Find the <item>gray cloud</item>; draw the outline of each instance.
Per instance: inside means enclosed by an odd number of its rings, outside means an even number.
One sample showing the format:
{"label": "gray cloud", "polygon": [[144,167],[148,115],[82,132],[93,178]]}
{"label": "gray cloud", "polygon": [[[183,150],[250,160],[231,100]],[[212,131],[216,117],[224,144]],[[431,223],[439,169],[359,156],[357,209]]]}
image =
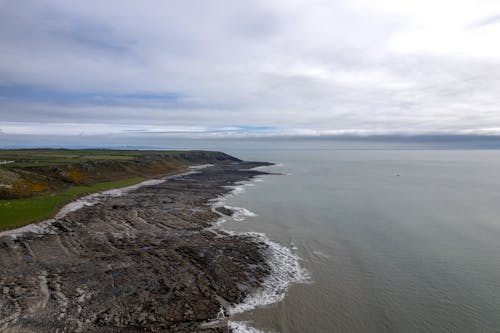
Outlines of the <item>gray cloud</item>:
{"label": "gray cloud", "polygon": [[497,14],[493,15],[489,15],[475,22],[471,25],[471,28],[479,28],[492,25],[499,24],[500,22],[500,14]]}
{"label": "gray cloud", "polygon": [[[226,127],[251,126],[237,134],[243,136],[355,133],[455,133],[500,134],[500,48],[496,46],[500,33],[496,28],[498,4],[465,0],[457,5],[448,0],[415,2],[386,0],[375,3],[362,0],[340,1],[221,1],[153,1],[123,0],[72,2],[60,0],[0,0],[0,126],[6,134],[36,134],[34,123],[67,134],[62,124],[85,123],[117,134],[127,126],[145,128],[144,133],[152,133],[160,126],[201,127],[206,135],[235,135],[235,131],[220,131]],[[269,126],[270,131],[253,131],[260,126]],[[472,25],[489,29],[469,29]],[[453,4],[455,11],[444,12]]]}

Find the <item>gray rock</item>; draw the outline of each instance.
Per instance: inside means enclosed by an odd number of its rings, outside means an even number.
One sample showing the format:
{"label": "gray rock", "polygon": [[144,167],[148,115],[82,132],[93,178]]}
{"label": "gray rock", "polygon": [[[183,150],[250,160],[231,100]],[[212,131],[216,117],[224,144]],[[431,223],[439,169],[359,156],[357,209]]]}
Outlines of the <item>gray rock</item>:
{"label": "gray rock", "polygon": [[248,292],[259,286],[270,271],[265,259],[266,244],[247,238],[221,233],[217,234],[205,229],[220,216],[211,210],[209,200],[228,192],[226,185],[251,178],[263,173],[247,169],[263,164],[237,161],[230,163],[220,163],[194,174],[171,180],[155,186],[143,187],[122,197],[108,198],[99,204],[70,213],[55,224],[54,233],[42,235],[27,233],[15,239],[5,236],[0,238],[0,330],[11,332],[142,332],[229,332],[224,323],[204,329],[202,324],[216,318],[222,307],[242,301]]}

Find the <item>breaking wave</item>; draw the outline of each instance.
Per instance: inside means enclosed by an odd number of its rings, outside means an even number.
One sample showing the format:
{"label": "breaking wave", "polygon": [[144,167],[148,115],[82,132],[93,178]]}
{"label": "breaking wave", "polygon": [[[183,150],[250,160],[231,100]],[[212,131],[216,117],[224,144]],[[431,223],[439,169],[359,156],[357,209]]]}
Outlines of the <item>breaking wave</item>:
{"label": "breaking wave", "polygon": [[229,308],[229,314],[235,314],[251,310],[261,306],[268,305],[282,301],[286,294],[287,289],[291,284],[298,283],[304,283],[310,280],[309,272],[300,266],[300,259],[298,255],[287,247],[269,239],[265,234],[252,232],[242,233],[247,236],[250,236],[259,242],[263,242],[268,245],[268,263],[271,269],[271,273],[265,280],[260,288],[249,295],[244,299],[242,303],[237,304]]}
{"label": "breaking wave", "polygon": [[235,220],[236,221],[242,221],[246,219],[244,218],[251,217],[255,217],[258,215],[257,214],[245,208],[241,207],[239,207],[224,205],[223,207],[227,209],[232,211],[232,213],[231,218]]}
{"label": "breaking wave", "polygon": [[232,332],[237,333],[265,333],[262,331],[252,327],[246,322],[242,322],[228,321],[228,325]]}
{"label": "breaking wave", "polygon": [[[223,229],[226,234],[233,235],[240,235],[253,238],[257,242],[264,242],[267,246],[267,251],[266,256],[271,272],[269,276],[265,279],[261,287],[250,294],[240,303],[227,308],[230,315],[240,313],[282,301],[289,286],[295,283],[307,283],[310,279],[310,275],[308,271],[301,267],[300,263],[301,259],[296,252],[296,248],[292,243],[291,248],[269,239],[264,233],[250,232],[240,232]],[[236,183],[234,186],[229,186],[232,190],[231,192],[212,200],[212,208],[222,217],[214,224],[217,228],[221,227],[223,223],[227,221],[227,216],[217,211],[216,208],[224,207],[233,211],[233,220],[240,221],[247,217],[254,217],[256,214],[242,207],[233,207],[226,204],[227,200],[236,195],[243,193],[248,186],[253,186],[255,182],[260,182],[263,178],[255,178],[250,181]],[[259,333],[260,331],[252,327],[246,322],[228,321],[229,327],[235,332],[240,333]]]}

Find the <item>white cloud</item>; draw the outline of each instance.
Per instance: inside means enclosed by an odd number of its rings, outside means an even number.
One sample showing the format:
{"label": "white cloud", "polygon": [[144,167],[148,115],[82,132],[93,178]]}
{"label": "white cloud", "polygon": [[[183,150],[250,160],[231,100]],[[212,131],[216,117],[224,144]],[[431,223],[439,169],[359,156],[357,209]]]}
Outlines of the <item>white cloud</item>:
{"label": "white cloud", "polygon": [[[192,1],[114,0],[104,1],[22,0],[14,2],[0,1],[0,114],[2,121],[18,125],[1,128],[6,132],[44,134],[30,124],[23,128],[22,123],[47,123],[47,133],[75,134],[72,124],[83,124],[88,135],[110,131],[118,135],[128,126],[148,128],[185,128],[190,133],[224,135],[223,128],[237,128],[242,125],[271,126],[282,129],[275,134],[360,133],[471,133],[490,133],[500,126],[500,43],[500,2],[484,0],[377,0],[322,0],[230,1],[216,0],[208,2]],[[151,94],[176,93],[181,97],[174,101],[146,97]],[[128,94],[146,94],[145,98],[122,98]],[[34,94],[37,89],[50,92],[45,97]],[[88,93],[102,93],[103,98],[87,97]],[[260,132],[247,135],[271,135]],[[110,126],[116,122],[127,125]]]}
{"label": "white cloud", "polygon": [[80,136],[130,134],[140,134],[163,133],[167,134],[184,133],[202,133],[207,131],[205,127],[183,126],[163,126],[141,125],[111,124],[87,123],[83,124],[79,123],[53,123],[13,122],[0,122],[0,127],[3,134],[10,135],[50,135],[73,136]]}

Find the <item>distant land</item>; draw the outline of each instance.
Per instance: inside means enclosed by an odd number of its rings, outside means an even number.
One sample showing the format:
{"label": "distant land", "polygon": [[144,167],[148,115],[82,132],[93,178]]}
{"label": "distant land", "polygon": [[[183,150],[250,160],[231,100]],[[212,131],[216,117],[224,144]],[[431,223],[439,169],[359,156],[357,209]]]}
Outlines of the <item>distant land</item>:
{"label": "distant land", "polygon": [[427,134],[414,134],[347,135],[290,135],[235,137],[221,137],[217,136],[196,138],[192,137],[158,136],[125,136],[115,137],[93,136],[84,137],[66,136],[59,136],[55,137],[34,135],[22,136],[16,136],[0,133],[1,137],[0,148],[9,149],[41,148],[46,147],[73,149],[88,149],[139,150],[200,150],[234,152],[239,152],[243,150],[256,150],[313,149],[353,149],[418,150],[422,149],[429,150],[451,150],[495,150],[500,149],[500,136],[496,135],[462,134],[447,134],[443,133]]}

